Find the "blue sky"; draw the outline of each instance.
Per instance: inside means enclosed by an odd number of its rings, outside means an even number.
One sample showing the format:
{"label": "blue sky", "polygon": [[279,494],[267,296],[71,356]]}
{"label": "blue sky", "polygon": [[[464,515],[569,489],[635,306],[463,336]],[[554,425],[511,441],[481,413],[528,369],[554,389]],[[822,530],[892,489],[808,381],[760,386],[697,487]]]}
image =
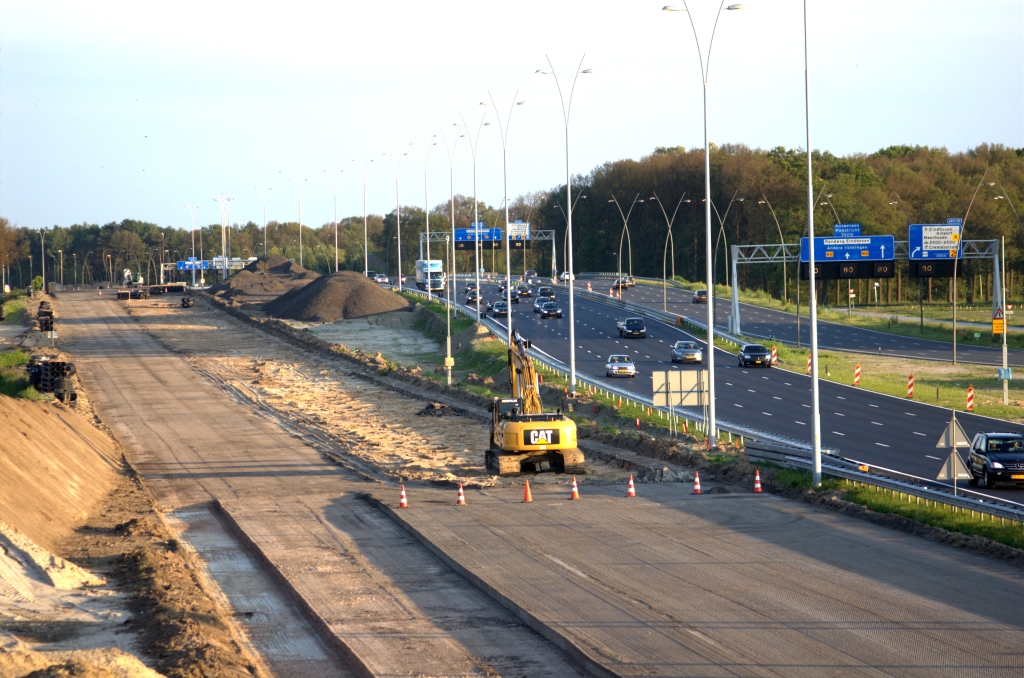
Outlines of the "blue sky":
{"label": "blue sky", "polygon": [[[432,207],[449,194],[449,167],[443,144],[430,147],[432,135],[453,134],[462,115],[474,129],[483,115],[496,122],[492,109],[478,105],[492,93],[506,116],[516,90],[527,105],[514,108],[508,139],[509,195],[554,187],[565,178],[565,135],[554,80],[533,73],[551,58],[566,88],[582,55],[594,74],[581,77],[574,97],[570,129],[572,172],[585,173],[604,162],[647,155],[658,145],[700,146],[703,142],[700,68],[687,14],[660,12],[663,2],[422,1],[246,3],[33,2],[0,0],[0,213],[18,225],[34,227],[134,218],[187,228],[186,204],[199,205],[199,222],[220,222],[214,196],[232,195],[231,220],[261,222],[263,205],[256,186],[271,186],[267,218],[293,221],[298,215],[294,178],[304,178],[303,222],[314,227],[332,220],[333,188],[325,169],[346,169],[338,181],[338,216],[362,213],[362,180],[352,158],[375,158],[368,176],[368,209],[378,214],[395,208],[395,170],[383,151],[407,152],[399,171],[401,203],[423,205],[424,166],[419,149],[431,148],[426,169]],[[986,141],[1024,148],[1024,12],[1021,0],[809,2],[813,144],[838,154],[870,152],[895,143],[919,144],[961,150]],[[797,0],[752,0],[743,11],[722,13],[709,66],[710,139],[759,147],[804,147],[803,36],[802,3]],[[502,201],[501,140],[495,124],[481,134],[477,164],[479,198],[495,205]],[[472,163],[464,138],[455,156],[455,192],[472,194]],[[690,5],[705,52],[718,3],[693,0]]]}

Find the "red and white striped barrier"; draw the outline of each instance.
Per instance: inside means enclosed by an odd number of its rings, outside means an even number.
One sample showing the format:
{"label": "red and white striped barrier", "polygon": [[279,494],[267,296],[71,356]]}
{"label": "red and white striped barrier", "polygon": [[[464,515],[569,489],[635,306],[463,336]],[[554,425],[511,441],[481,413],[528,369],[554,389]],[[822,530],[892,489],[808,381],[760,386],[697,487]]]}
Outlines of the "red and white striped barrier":
{"label": "red and white striped barrier", "polygon": [[812,372],[812,356],[808,354],[807,361],[807,373],[809,376]]}
{"label": "red and white striped barrier", "polygon": [[911,400],[914,396],[914,377],[912,374],[908,376],[907,393],[907,398]]}
{"label": "red and white striped barrier", "polygon": [[778,355],[776,346],[773,345],[771,351],[771,365],[778,365]]}
{"label": "red and white striped barrier", "polygon": [[967,392],[967,402],[966,407],[967,411],[974,411],[974,390],[973,385],[969,385]]}
{"label": "red and white striped barrier", "polygon": [[854,380],[853,382],[855,386],[859,386],[861,377],[861,365],[857,364],[855,367],[854,376]]}
{"label": "red and white striped barrier", "polygon": [[588,281],[587,284],[587,290],[588,292],[592,292],[592,285],[590,281]]}

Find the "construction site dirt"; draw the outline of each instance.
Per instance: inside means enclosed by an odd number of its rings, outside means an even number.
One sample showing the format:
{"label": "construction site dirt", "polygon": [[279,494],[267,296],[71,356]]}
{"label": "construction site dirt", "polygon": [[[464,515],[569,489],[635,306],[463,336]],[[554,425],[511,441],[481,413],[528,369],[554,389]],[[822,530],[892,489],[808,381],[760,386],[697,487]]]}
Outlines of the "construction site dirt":
{"label": "construction site dirt", "polygon": [[[345,364],[288,343],[201,301],[192,310],[143,301],[126,304],[82,293],[61,295],[55,303],[65,323],[64,348],[75,357],[83,384],[179,539],[196,558],[239,624],[239,636],[274,675],[631,675],[895,675],[1018,675],[1022,664],[1024,581],[1020,569],[778,497],[735,492],[692,495],[689,482],[650,483],[640,487],[640,498],[624,498],[628,470],[619,464],[593,459],[579,501],[569,500],[567,479],[552,473],[530,477],[535,502],[523,505],[521,479],[495,479],[482,469],[487,425],[469,405],[466,416],[420,416],[430,399],[369,378]],[[1001,594],[979,598],[966,583],[982,576]],[[453,484],[464,483],[468,505],[456,508]],[[411,508],[397,510],[398,484],[405,484]]]}

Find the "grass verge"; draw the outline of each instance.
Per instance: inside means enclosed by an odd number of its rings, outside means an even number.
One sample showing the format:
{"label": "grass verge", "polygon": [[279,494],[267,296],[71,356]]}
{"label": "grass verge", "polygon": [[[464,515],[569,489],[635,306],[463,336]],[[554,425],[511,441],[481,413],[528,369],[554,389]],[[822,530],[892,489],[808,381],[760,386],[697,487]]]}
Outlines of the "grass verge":
{"label": "grass verge", "polygon": [[0,394],[12,397],[33,400],[48,400],[49,397],[33,388],[25,371],[19,368],[27,363],[30,357],[28,353],[18,350],[0,353]]}

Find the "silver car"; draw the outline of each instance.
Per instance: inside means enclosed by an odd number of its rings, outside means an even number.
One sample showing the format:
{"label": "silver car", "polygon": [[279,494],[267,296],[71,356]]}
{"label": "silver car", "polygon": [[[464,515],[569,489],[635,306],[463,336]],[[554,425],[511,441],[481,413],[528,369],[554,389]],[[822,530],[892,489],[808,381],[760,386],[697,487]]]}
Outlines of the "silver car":
{"label": "silver car", "polygon": [[671,350],[671,359],[673,363],[683,363],[690,362],[699,364],[702,363],[702,352],[698,344],[692,341],[677,341],[673,346]]}
{"label": "silver car", "polygon": [[540,313],[546,303],[553,302],[555,301],[555,297],[553,294],[547,295],[538,294],[537,298],[535,300],[533,305],[533,309],[535,313]]}
{"label": "silver car", "polygon": [[636,377],[636,367],[629,355],[609,355],[606,365],[606,377],[621,376]]}

